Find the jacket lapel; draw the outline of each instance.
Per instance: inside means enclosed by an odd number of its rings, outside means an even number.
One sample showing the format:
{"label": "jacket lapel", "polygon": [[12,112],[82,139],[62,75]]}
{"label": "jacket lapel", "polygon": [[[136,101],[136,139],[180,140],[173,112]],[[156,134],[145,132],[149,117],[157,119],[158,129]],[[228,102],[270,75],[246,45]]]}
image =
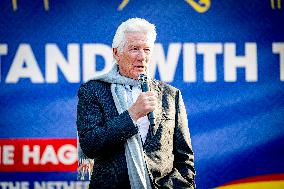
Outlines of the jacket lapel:
{"label": "jacket lapel", "polygon": [[155,119],[155,124],[154,126],[150,126],[148,132],[145,142],[143,146],[146,147],[151,141],[151,140],[156,133],[159,125],[161,121],[162,115],[162,94],[161,89],[158,82],[154,80],[153,79],[150,83],[150,87],[151,91],[152,91],[156,94],[157,98],[158,101],[157,106],[153,113],[154,113]]}

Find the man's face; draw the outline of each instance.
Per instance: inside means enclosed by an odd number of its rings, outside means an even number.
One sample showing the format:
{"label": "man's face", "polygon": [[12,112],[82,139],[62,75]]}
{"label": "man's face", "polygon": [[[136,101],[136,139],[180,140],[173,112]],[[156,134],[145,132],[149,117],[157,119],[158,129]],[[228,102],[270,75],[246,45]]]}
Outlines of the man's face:
{"label": "man's face", "polygon": [[126,40],[126,42],[123,48],[123,51],[121,52],[118,51],[117,48],[114,48],[113,51],[114,56],[119,66],[119,71],[121,75],[134,79],[138,79],[139,74],[143,74],[141,73],[147,74],[149,64],[152,53],[153,46],[153,42],[148,40],[146,33],[130,32],[125,34]]}

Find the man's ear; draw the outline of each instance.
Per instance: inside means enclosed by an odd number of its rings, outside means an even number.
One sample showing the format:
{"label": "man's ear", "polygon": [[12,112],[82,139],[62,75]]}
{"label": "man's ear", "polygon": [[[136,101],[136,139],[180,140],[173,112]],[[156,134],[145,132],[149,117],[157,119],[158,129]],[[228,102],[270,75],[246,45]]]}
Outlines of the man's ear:
{"label": "man's ear", "polygon": [[118,52],[118,48],[112,48],[113,56],[116,60],[118,63],[120,58],[120,53]]}

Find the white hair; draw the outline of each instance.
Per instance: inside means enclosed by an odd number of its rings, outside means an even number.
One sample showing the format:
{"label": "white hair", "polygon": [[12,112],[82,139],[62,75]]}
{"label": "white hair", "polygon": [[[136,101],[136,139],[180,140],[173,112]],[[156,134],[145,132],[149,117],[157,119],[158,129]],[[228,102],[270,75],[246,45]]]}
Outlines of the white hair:
{"label": "white hair", "polygon": [[124,46],[126,41],[125,34],[125,33],[132,32],[141,32],[146,33],[147,36],[150,41],[154,43],[155,42],[157,33],[156,34],[156,29],[155,25],[148,22],[147,20],[139,18],[131,18],[124,22],[118,27],[114,37],[113,39],[112,48],[117,48],[119,52],[122,52]]}

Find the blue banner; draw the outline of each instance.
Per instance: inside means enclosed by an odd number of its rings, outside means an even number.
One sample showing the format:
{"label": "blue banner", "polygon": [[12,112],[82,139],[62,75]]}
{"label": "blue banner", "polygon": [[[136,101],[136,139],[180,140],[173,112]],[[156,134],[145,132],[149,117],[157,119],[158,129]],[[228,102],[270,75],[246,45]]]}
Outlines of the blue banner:
{"label": "blue banner", "polygon": [[36,1],[32,0],[19,1],[15,0],[5,0],[0,2],[0,147],[0,188],[87,188],[87,183],[76,180],[76,119],[77,91],[81,83],[110,70],[112,63],[111,43],[116,30],[120,23],[132,17],[141,17],[156,25],[158,34],[151,65],[151,72],[154,77],[181,89],[187,110],[189,125],[195,158],[197,188],[263,187],[270,188],[275,186],[284,187],[284,27],[284,0],[248,1],[175,0],[171,1],[164,0],[156,1],[116,0],[110,1],[40,0]]}

